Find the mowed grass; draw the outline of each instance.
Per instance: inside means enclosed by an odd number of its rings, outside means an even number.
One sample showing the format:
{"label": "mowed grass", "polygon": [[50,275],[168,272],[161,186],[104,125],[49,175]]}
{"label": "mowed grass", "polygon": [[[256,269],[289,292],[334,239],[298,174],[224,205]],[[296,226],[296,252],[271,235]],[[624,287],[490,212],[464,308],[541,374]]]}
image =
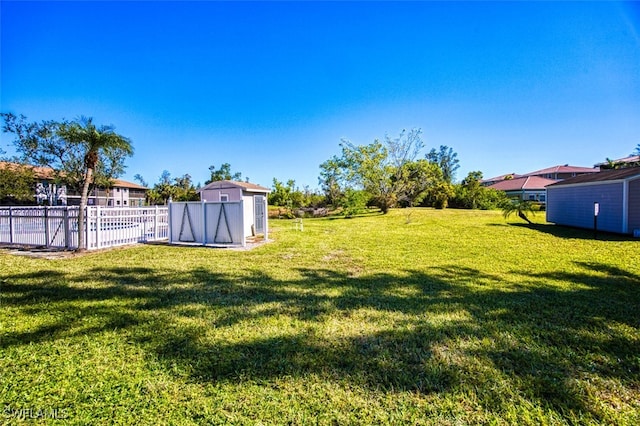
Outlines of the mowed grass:
{"label": "mowed grass", "polygon": [[534,226],[504,220],[499,212],[415,209],[347,219],[305,219],[303,232],[296,231],[291,221],[271,220],[273,242],[248,251],[153,245],[144,245],[58,260],[35,259],[0,253],[0,397],[2,421],[13,422],[29,416],[51,423],[96,424],[640,424],[640,241],[621,237],[567,229],[544,223],[540,214]]}

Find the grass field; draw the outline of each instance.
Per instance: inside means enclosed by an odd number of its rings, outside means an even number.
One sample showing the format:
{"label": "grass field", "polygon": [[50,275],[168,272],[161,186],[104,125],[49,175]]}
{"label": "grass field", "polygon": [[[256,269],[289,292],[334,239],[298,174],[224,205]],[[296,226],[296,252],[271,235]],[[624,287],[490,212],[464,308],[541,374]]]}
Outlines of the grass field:
{"label": "grass field", "polygon": [[138,246],[58,260],[36,259],[0,253],[0,404],[0,422],[12,423],[30,417],[59,424],[617,424],[640,425],[640,241],[605,234],[595,241],[591,232],[565,229],[542,223],[530,226],[502,218],[499,212],[414,209],[356,218],[305,220],[302,233],[288,221],[271,220],[273,242],[248,251],[154,245]]}

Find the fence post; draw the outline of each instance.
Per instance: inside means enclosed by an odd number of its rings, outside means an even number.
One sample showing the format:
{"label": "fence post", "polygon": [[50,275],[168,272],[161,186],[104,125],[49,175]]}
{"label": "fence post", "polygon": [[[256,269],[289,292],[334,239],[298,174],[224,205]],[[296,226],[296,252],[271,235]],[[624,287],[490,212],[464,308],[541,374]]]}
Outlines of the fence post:
{"label": "fence post", "polygon": [[85,215],[84,213],[85,219],[85,243],[86,247],[85,247],[88,251],[89,246],[90,226],[90,220],[89,215],[91,210],[90,209],[88,205],[85,208]]}
{"label": "fence post", "polygon": [[48,206],[44,206],[44,214],[43,219],[44,223],[45,235],[45,247],[49,248],[50,247],[50,243],[49,236],[50,238],[49,221],[49,208]]}
{"label": "fence post", "polygon": [[153,231],[152,240],[157,240],[159,231],[158,230],[158,205],[155,205],[153,228]]}
{"label": "fence post", "polygon": [[98,250],[101,246],[101,216],[100,218],[101,213],[99,204],[96,207],[96,218],[95,222],[96,230],[96,247]]}
{"label": "fence post", "polygon": [[206,200],[201,200],[202,215],[203,223],[203,245],[207,245],[207,227],[206,206]]}
{"label": "fence post", "polygon": [[9,232],[10,236],[9,241],[12,245],[14,241],[13,240],[14,231],[13,224],[13,214],[12,216],[13,210],[11,206],[9,206]]}
{"label": "fence post", "polygon": [[172,244],[173,242],[172,222],[172,201],[169,201],[168,206],[168,236],[169,244]]}

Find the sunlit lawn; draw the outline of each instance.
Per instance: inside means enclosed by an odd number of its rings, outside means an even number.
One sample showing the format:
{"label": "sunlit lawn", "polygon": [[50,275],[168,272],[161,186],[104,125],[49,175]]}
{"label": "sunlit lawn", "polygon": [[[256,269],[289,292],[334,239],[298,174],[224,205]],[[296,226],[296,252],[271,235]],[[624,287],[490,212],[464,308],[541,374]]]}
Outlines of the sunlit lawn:
{"label": "sunlit lawn", "polygon": [[499,212],[416,209],[349,219],[317,219],[304,221],[304,232],[296,231],[291,221],[271,220],[273,242],[247,252],[157,245],[131,247],[60,260],[33,259],[0,252],[0,383],[1,423],[18,421],[20,417],[59,417],[48,421],[72,424],[464,424],[640,424],[640,241],[605,234],[594,240],[592,233],[546,225],[541,214],[534,226],[504,220]]}

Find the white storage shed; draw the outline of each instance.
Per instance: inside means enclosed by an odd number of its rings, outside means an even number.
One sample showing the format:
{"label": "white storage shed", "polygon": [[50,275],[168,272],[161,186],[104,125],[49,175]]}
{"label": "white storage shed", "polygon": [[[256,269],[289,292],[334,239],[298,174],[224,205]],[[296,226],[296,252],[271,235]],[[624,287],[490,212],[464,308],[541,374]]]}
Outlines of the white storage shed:
{"label": "white storage shed", "polygon": [[270,192],[270,189],[251,183],[235,181],[224,180],[212,182],[208,184],[199,190],[201,200],[208,202],[234,202],[243,201],[244,231],[245,235],[253,235],[262,234],[267,235],[267,197]]}

